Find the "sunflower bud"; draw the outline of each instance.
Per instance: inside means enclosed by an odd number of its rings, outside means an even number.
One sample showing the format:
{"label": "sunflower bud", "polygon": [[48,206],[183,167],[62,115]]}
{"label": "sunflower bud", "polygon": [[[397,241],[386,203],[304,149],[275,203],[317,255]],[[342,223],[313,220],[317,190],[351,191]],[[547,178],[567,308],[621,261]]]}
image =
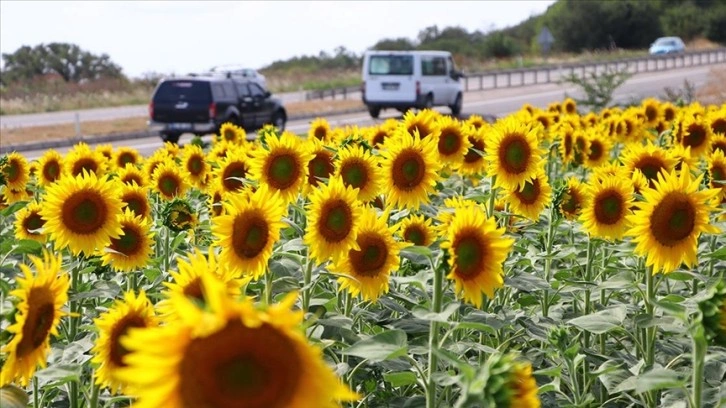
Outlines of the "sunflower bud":
{"label": "sunflower bud", "polygon": [[511,354],[494,354],[487,361],[484,366],[486,382],[484,386],[483,398],[486,406],[497,407],[513,407],[536,408],[540,407],[540,402],[537,395],[538,389],[536,381],[532,375],[531,363],[525,361],[515,360],[515,356]]}
{"label": "sunflower bud", "polygon": [[706,300],[699,303],[699,308],[703,315],[703,324],[708,342],[720,346],[726,346],[726,285],[723,279],[711,290],[711,296]]}
{"label": "sunflower bud", "polygon": [[175,232],[179,232],[185,230],[192,229],[198,224],[198,219],[191,206],[186,200],[180,199],[174,199],[165,206],[162,213],[163,224]]}

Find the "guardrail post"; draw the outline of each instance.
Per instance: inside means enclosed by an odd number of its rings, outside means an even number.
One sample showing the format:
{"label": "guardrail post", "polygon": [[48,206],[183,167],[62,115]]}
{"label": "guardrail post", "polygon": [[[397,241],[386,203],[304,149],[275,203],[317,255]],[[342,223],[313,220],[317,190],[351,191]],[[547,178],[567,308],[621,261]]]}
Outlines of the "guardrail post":
{"label": "guardrail post", "polygon": [[550,68],[547,68],[546,71],[546,83],[550,83],[551,82],[550,71],[551,71]]}
{"label": "guardrail post", "polygon": [[[483,75],[480,75],[479,78],[479,90],[483,90]],[[496,89],[496,74],[494,74],[494,79],[495,87]]]}

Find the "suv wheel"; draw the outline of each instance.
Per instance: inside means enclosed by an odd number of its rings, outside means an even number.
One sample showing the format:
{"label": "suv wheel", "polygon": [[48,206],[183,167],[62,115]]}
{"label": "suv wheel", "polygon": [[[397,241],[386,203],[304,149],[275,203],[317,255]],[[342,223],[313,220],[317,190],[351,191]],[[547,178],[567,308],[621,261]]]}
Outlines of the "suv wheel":
{"label": "suv wheel", "polygon": [[169,142],[171,143],[178,144],[179,139],[181,135],[182,134],[176,133],[162,133],[161,135],[161,139],[165,142]]}
{"label": "suv wheel", "polygon": [[379,106],[370,105],[368,106],[368,110],[369,112],[371,117],[375,119],[379,117],[381,109]]}
{"label": "suv wheel", "polygon": [[428,94],[426,97],[424,104],[422,109],[429,109],[429,110],[433,108],[433,96],[432,94]]}
{"label": "suv wheel", "polygon": [[286,121],[286,117],[283,111],[278,111],[273,114],[272,119],[271,121],[274,126],[281,132],[285,130]]}
{"label": "suv wheel", "polygon": [[452,116],[456,116],[460,115],[462,109],[463,103],[463,98],[461,93],[458,93],[455,100],[453,104],[448,107],[451,109]]}

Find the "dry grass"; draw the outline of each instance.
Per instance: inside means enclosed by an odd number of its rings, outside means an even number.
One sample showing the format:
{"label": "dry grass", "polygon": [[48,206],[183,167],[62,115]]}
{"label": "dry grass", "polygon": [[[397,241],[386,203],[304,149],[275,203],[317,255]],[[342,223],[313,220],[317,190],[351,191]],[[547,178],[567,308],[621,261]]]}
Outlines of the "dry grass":
{"label": "dry grass", "polygon": [[[3,145],[73,138],[77,136],[74,124],[62,124],[51,126],[43,126],[9,129],[0,129],[0,144]],[[365,107],[360,100],[318,100],[285,104],[289,115],[318,115],[322,116]],[[107,135],[117,133],[126,133],[142,131],[147,129],[147,117],[136,117],[124,119],[103,121],[82,122],[81,127],[81,135]]]}
{"label": "dry grass", "polygon": [[712,68],[709,73],[708,80],[697,92],[697,99],[704,104],[721,104],[726,103],[726,68]]}

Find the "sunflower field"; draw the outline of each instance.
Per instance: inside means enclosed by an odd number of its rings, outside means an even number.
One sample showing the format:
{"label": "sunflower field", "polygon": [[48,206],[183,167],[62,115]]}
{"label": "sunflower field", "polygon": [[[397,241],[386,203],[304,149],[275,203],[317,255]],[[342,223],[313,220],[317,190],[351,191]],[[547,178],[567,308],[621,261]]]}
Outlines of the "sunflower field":
{"label": "sunflower field", "polygon": [[648,98],[637,105],[581,114],[569,98],[542,110],[529,105],[491,124],[476,115],[460,120],[426,109],[368,127],[332,128],[324,118],[314,120],[305,136],[263,127],[252,142],[239,127],[227,124],[207,144],[198,138],[185,146],[166,144],[147,158],[127,147],[75,145],[65,156],[51,150],[35,161],[15,152],[0,158],[0,398],[2,408],[21,407],[262,407],[322,408],[327,407],[726,407],[726,113],[726,106],[676,105]]}

